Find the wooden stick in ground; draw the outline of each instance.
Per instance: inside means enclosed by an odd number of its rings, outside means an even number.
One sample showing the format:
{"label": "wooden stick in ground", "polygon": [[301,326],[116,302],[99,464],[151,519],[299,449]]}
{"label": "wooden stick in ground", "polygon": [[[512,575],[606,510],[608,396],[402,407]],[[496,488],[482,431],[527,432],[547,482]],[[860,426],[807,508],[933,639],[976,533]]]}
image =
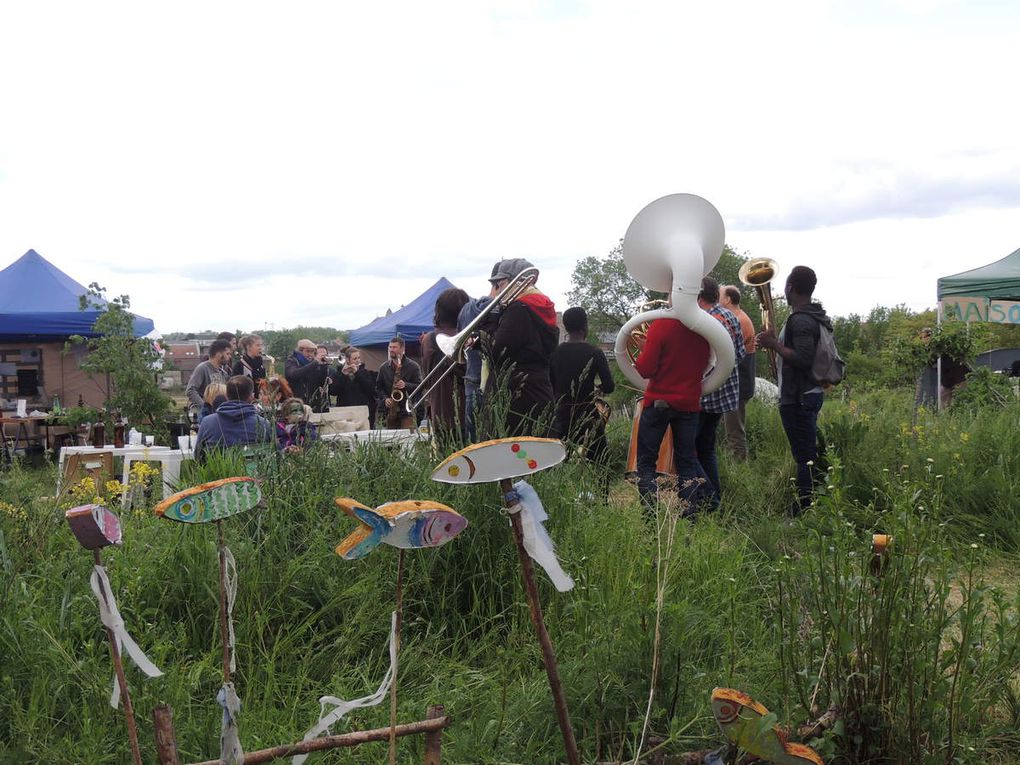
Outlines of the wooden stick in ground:
{"label": "wooden stick in ground", "polygon": [[396,765],[397,738],[396,733],[397,724],[396,720],[397,714],[397,687],[399,660],[400,640],[402,621],[402,591],[405,557],[405,550],[400,548],[398,556],[398,570],[397,574],[394,640],[394,657],[393,676],[390,689],[390,728],[391,732],[389,740],[389,765]]}
{"label": "wooden stick in ground", "polygon": [[[113,630],[107,627],[106,631],[117,680],[120,690],[132,753],[132,758],[134,765],[141,765],[142,762],[132,704],[121,658]],[[100,580],[100,593],[109,609],[110,598]],[[94,561],[96,566],[102,566],[100,549],[93,549]]]}
{"label": "wooden stick in ground", "polygon": [[229,642],[228,611],[226,585],[226,560],[224,535],[221,520],[216,520],[218,536],[220,614],[220,624],[223,649],[223,671],[224,683],[231,682],[230,659],[231,650]]}
{"label": "wooden stick in ground", "polygon": [[[524,545],[523,529],[519,512],[512,512],[510,518],[514,537],[521,566],[522,576],[533,622],[543,654],[543,658],[569,765],[580,765],[580,759],[560,678],[554,650],[545,624],[531,558]],[[505,478],[499,482],[505,505],[509,510],[516,503],[506,498],[514,493],[512,481]]]}
{"label": "wooden stick in ground", "polygon": [[179,759],[173,722],[173,710],[168,704],[160,704],[155,707],[153,712],[154,724],[154,734],[158,761],[160,765],[179,765]]}
{"label": "wooden stick in ground", "polygon": [[[441,765],[442,728],[425,733],[425,757],[423,765]],[[433,705],[428,708],[426,716],[426,720],[440,719],[445,717],[445,709],[444,705]]]}
{"label": "wooden stick in ground", "polygon": [[[326,736],[246,753],[244,760],[245,765],[259,765],[280,758],[290,757],[294,755],[340,748],[348,748],[371,742],[387,741],[391,734],[391,728],[383,728],[331,736]],[[398,725],[396,731],[398,737],[427,734],[450,727],[451,721],[449,717],[438,718]],[[203,761],[191,765],[220,765],[220,761],[216,759]]]}

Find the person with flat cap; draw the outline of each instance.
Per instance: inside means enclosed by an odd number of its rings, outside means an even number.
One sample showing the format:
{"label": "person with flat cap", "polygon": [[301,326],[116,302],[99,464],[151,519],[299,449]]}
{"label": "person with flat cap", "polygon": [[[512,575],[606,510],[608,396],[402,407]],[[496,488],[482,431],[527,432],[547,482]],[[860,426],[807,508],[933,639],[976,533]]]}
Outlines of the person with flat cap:
{"label": "person with flat cap", "polygon": [[[532,284],[500,312],[497,324],[492,334],[491,351],[496,383],[508,392],[509,400],[506,421],[506,436],[543,436],[548,428],[554,397],[550,376],[550,357],[558,344],[559,334],[554,303]],[[497,294],[524,270],[534,266],[523,258],[504,259],[496,264],[489,280]]]}

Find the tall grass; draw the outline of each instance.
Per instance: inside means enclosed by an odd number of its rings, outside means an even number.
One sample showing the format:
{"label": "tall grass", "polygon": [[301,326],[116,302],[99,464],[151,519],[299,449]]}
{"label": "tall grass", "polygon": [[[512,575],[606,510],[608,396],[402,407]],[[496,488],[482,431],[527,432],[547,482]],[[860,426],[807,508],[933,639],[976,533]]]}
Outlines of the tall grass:
{"label": "tall grass", "polygon": [[[497,487],[436,485],[427,477],[440,456],[423,447],[404,456],[365,446],[352,453],[315,449],[258,465],[267,506],[224,522],[226,538],[238,561],[239,585],[235,614],[241,739],[248,750],[297,739],[317,719],[319,695],[360,696],[374,689],[385,672],[388,615],[394,604],[396,557],[385,545],[360,562],[343,562],[332,549],[353,527],[331,500],[350,495],[370,506],[401,498],[432,498],[458,508],[472,525],[445,547],[408,553],[398,716],[418,720],[429,703],[444,703],[455,720],[443,748],[450,762],[554,763],[564,755]],[[936,573],[950,583],[952,595],[973,610],[980,588],[969,551],[942,550],[947,534],[985,533],[984,544],[1009,548],[1016,542],[1005,520],[1016,474],[1015,409],[977,417],[920,418],[924,431],[902,431],[910,413],[897,398],[827,402],[822,422],[840,466],[818,507],[789,527],[781,523],[781,511],[792,498],[792,464],[776,412],[752,406],[748,419],[753,458],[745,464],[721,458],[724,501],[720,513],[680,527],[672,550],[661,615],[661,663],[649,726],[668,753],[716,744],[719,735],[708,713],[707,694],[716,685],[732,685],[761,698],[794,724],[812,716],[802,699],[821,674],[827,684],[819,705],[847,694],[834,678],[841,669],[809,647],[831,642],[832,626],[818,617],[822,594],[811,600],[812,571],[830,570],[848,593],[871,530],[905,508],[898,481],[922,482],[941,499],[912,521],[919,532],[909,554],[932,557],[934,569],[905,569],[896,598],[921,594]],[[107,706],[111,668],[88,578],[91,560],[70,535],[53,500],[54,472],[15,468],[3,474],[0,499],[25,513],[0,512],[0,762],[119,763],[129,757],[120,714]],[[643,517],[633,486],[617,480],[608,504],[589,499],[594,468],[580,459],[533,476],[550,517],[548,527],[576,589],[558,594],[539,572],[541,596],[584,760],[633,757],[647,706],[656,616],[655,531]],[[127,628],[166,675],[149,681],[129,666],[128,677],[143,732],[158,702],[171,703],[183,758],[207,758],[218,750],[219,710],[213,701],[220,682],[215,529],[172,524],[143,509],[124,513],[124,547],[103,553]],[[986,661],[995,630],[1017,617],[1005,600],[979,617],[983,655],[970,652],[955,669],[959,715],[938,725],[984,757],[1004,747],[1001,731],[1015,702],[1004,692],[1016,669],[1000,661],[1003,682],[992,690],[967,660]],[[223,459],[186,476],[189,483],[248,471],[244,461]],[[610,422],[610,465],[618,476],[625,460],[627,422]],[[357,710],[340,729],[387,725],[387,709]],[[384,755],[381,749],[329,755],[331,762],[369,762]],[[420,741],[401,741],[401,762],[420,761]],[[851,738],[832,736],[832,753],[849,758]],[[887,761],[896,761],[900,739],[886,737]],[[780,618],[799,625],[793,638],[778,627]],[[903,655],[887,659],[907,673]],[[975,585],[960,587],[973,570]],[[153,760],[150,736],[141,739]]]}

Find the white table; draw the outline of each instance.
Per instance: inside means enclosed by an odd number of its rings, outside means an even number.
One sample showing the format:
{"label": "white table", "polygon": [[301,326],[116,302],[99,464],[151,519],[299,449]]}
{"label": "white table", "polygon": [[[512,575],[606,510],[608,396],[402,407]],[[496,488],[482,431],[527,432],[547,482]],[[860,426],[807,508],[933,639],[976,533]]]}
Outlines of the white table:
{"label": "white table", "polygon": [[397,448],[404,450],[412,448],[414,444],[429,441],[429,435],[411,431],[406,429],[364,430],[340,433],[331,433],[320,436],[320,440],[326,442],[340,444],[353,451],[360,445],[367,444],[375,444],[391,448]]}
{"label": "white table", "polygon": [[114,457],[123,458],[122,485],[128,485],[130,477],[130,470],[132,462],[147,461],[160,462],[162,469],[163,498],[169,497],[177,489],[180,473],[180,466],[183,460],[192,458],[190,454],[163,446],[128,445],[123,447],[107,446],[99,448],[91,446],[70,446],[61,448],[58,460],[58,484],[57,491],[59,496],[63,474],[64,463],[67,455],[73,454],[88,455],[92,454],[109,453]]}

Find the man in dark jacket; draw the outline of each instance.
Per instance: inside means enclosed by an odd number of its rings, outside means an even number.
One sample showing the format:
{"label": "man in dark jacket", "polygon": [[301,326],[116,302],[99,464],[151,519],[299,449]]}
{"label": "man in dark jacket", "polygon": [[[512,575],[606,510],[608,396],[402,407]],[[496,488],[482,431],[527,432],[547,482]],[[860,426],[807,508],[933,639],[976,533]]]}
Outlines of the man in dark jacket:
{"label": "man in dark jacket", "polygon": [[[376,381],[376,393],[379,409],[385,419],[386,429],[412,429],[421,411],[416,411],[412,413],[407,411],[407,398],[415,393],[422,378],[420,366],[416,362],[405,355],[405,341],[397,335],[388,344],[388,359],[379,369]],[[398,393],[397,398],[393,398],[394,393]]]}
{"label": "man in dark jacket", "polygon": [[200,425],[195,449],[195,459],[202,459],[210,448],[225,448],[263,443],[271,443],[273,439],[273,430],[268,421],[257,413],[254,404],[254,390],[251,378],[241,375],[230,377],[227,383],[227,401],[221,404],[215,412],[206,416]]}
{"label": "man in dark jacket", "polygon": [[326,383],[328,371],[327,353],[324,347],[317,347],[315,343],[307,339],[298,340],[296,349],[285,361],[285,378],[290,385],[294,395],[313,408],[314,412],[328,411],[328,396],[317,395]]}
{"label": "man in dark jacket", "polygon": [[[554,398],[549,372],[549,360],[558,343],[559,333],[553,301],[532,285],[526,289],[512,302],[503,309],[492,337],[491,352],[498,385],[507,391],[509,400],[506,422],[506,436],[544,436],[547,429],[546,419],[550,416]],[[524,270],[534,266],[522,257],[500,261],[489,281],[500,292]]]}
{"label": "man in dark jacket", "polygon": [[817,431],[817,418],[823,403],[824,391],[812,374],[812,367],[820,334],[820,325],[825,325],[831,332],[832,325],[821,304],[810,301],[817,282],[815,271],[805,266],[797,266],[792,269],[785,286],[785,297],[792,311],[778,338],[771,330],[760,332],[757,338],[759,346],[775,350],[781,362],[778,368],[781,418],[797,467],[798,501],[790,509],[790,515],[798,515],[811,504],[814,479],[818,476]]}
{"label": "man in dark jacket", "polygon": [[344,364],[334,376],[330,391],[336,398],[337,407],[362,406],[368,407],[370,427],[374,425],[376,409],[375,380],[371,372],[365,368],[361,358],[361,350],[351,347],[346,351]]}

